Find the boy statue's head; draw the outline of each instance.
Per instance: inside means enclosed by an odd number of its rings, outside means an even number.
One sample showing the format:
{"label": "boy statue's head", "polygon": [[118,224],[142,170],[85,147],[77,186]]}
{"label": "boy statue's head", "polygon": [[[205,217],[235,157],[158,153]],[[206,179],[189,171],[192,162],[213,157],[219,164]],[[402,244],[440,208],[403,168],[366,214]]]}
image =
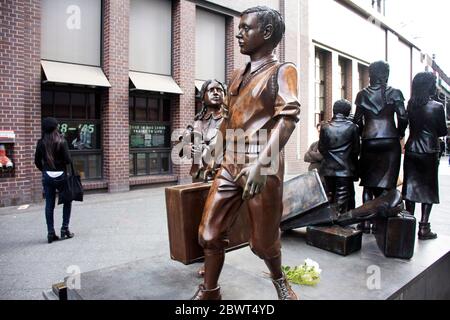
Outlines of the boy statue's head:
{"label": "boy statue's head", "polygon": [[352,108],[351,104],[348,100],[344,99],[342,99],[337,101],[336,101],[333,106],[333,113],[334,115],[341,114],[347,117],[350,115],[351,109]]}
{"label": "boy statue's head", "polygon": [[280,42],[285,32],[285,24],[281,15],[278,11],[265,6],[256,6],[248,9],[242,12],[237,37],[240,48],[242,54],[253,56],[254,55],[262,54],[273,51]]}

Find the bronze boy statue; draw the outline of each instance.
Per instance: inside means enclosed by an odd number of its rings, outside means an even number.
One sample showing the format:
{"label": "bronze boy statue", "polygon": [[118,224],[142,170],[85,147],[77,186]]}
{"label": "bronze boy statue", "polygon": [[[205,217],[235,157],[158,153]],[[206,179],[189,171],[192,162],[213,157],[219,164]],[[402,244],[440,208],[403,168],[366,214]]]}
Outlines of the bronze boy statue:
{"label": "bronze boy statue", "polygon": [[[272,280],[277,292],[279,299],[290,300],[297,299],[281,269],[281,248],[279,227],[282,211],[282,192],[284,169],[281,151],[293,132],[300,112],[300,105],[297,98],[297,71],[295,65],[279,63],[273,53],[283,36],[285,27],[282,17],[278,12],[267,7],[254,7],[242,12],[237,37],[242,54],[250,56],[250,62],[243,68],[234,73],[230,82],[228,97],[229,116],[223,122],[221,128],[222,137],[230,131],[236,132],[232,138],[226,137],[224,142],[227,150],[223,161],[211,188],[204,209],[199,231],[199,241],[204,249],[205,257],[205,270],[204,281],[193,298],[195,300],[206,300],[221,299],[220,289],[218,279],[223,266],[225,254],[224,249],[228,242],[227,234],[234,221],[241,205],[247,205],[251,224],[251,235],[250,244],[253,252],[264,260],[271,273]],[[269,166],[273,168],[273,158],[278,166],[271,175],[265,174]],[[241,141],[245,142],[243,148],[233,146]],[[266,131],[269,139],[261,139]]]}
{"label": "bronze boy statue", "polygon": [[321,176],[324,176],[327,188],[331,195],[331,202],[337,205],[337,211],[341,214],[355,208],[355,194],[353,181],[357,178],[357,164],[360,146],[358,127],[352,121],[348,119],[351,109],[351,103],[346,100],[337,100],[333,107],[333,118],[329,123],[323,124],[321,128],[318,148],[324,159],[321,163],[319,172]]}

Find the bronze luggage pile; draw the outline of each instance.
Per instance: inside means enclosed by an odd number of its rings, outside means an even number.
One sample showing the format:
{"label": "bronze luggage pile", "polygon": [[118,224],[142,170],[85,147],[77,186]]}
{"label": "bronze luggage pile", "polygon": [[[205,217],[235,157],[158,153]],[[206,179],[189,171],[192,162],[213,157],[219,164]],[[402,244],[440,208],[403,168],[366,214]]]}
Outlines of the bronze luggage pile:
{"label": "bronze luggage pile", "polygon": [[[281,223],[281,230],[285,231],[307,226],[307,244],[342,255],[347,255],[360,249],[362,238],[361,232],[342,227],[356,222],[359,218],[348,217],[347,221],[341,218],[329,203],[317,172],[313,171],[297,177],[285,182],[283,202],[285,206]],[[386,212],[386,216],[382,215],[372,219],[376,241],[380,249],[386,257],[409,259],[413,256],[415,241],[416,219],[405,210],[394,214]],[[353,211],[364,211],[365,206],[370,206],[369,202]]]}
{"label": "bronze luggage pile", "polygon": [[[317,172],[313,171],[286,181],[284,185],[283,203],[284,207],[280,229],[285,231],[303,227],[307,227],[307,244],[345,256],[361,249],[362,236],[361,232],[350,228],[345,228],[346,224],[340,225],[338,214],[329,203]],[[195,183],[166,188],[166,202],[170,248],[171,258],[187,265],[203,259],[203,250],[198,242],[198,228],[200,224],[204,206],[211,184],[207,183]],[[386,257],[409,259],[413,256],[415,240],[416,219],[405,211],[390,217],[379,217],[372,220],[375,226],[374,233],[378,246]],[[241,211],[229,234],[230,243],[226,251],[237,249],[247,245],[250,237],[250,231],[246,206],[242,205]]]}

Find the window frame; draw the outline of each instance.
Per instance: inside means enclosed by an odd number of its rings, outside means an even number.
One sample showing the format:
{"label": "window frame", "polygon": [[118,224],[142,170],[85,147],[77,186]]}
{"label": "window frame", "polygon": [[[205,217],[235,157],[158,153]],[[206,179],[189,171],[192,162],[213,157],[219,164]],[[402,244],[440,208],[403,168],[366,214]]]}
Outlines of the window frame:
{"label": "window frame", "polygon": [[[167,94],[161,95],[145,92],[135,91],[129,95],[129,103],[128,105],[130,118],[129,123],[130,127],[133,125],[144,125],[167,126],[170,133],[171,132],[172,126],[170,109],[169,112],[169,119],[164,120],[165,111],[164,113],[165,101],[169,101],[166,107],[170,107],[172,104],[172,96]],[[170,158],[171,151],[170,138],[167,147],[154,147],[132,148],[130,144],[129,153],[130,162],[129,177],[138,177],[159,175],[168,174],[172,174],[173,171],[171,157]],[[136,98],[146,98],[146,120],[136,120]],[[158,110],[158,121],[150,120],[150,107],[149,100],[153,99],[157,100]],[[137,154],[145,154],[145,174],[138,174],[137,159]],[[159,172],[151,172],[150,167],[150,154],[157,154],[158,164]],[[163,171],[162,159],[164,154],[168,154],[168,171]]]}
{"label": "window frame", "polygon": [[[319,121],[318,123],[322,122],[325,118],[326,102],[326,60],[325,53],[316,47],[314,69],[315,67],[315,77],[314,81],[315,85],[315,104],[316,122]],[[323,92],[323,95],[320,93]]]}
{"label": "window frame", "polygon": [[[51,105],[52,115],[42,115],[42,119],[48,116],[55,117],[59,123],[77,124],[84,121],[91,123],[99,127],[99,136],[95,138],[99,140],[99,148],[84,150],[73,150],[69,149],[69,153],[73,159],[74,158],[84,157],[84,170],[87,174],[81,179],[84,181],[102,180],[104,176],[103,136],[103,126],[101,98],[101,93],[99,90],[82,87],[47,85],[41,87],[41,98],[44,92],[51,92],[52,96],[52,101]],[[55,92],[65,92],[69,93],[69,117],[56,117],[55,114],[56,109],[55,104]],[[81,93],[85,95],[85,118],[73,118],[72,95],[75,93]],[[100,167],[98,168],[100,175],[96,177],[89,177],[89,156],[91,155],[100,156]],[[94,94],[94,108],[95,106],[94,118],[90,118],[90,108],[89,95]],[[41,100],[41,111],[43,111],[44,105]]]}

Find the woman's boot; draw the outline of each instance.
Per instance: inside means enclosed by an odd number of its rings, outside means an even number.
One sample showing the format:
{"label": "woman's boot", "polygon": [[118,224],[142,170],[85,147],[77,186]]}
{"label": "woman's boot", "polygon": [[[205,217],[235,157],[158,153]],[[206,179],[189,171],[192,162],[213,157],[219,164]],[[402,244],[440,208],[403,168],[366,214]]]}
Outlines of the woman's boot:
{"label": "woman's boot", "polygon": [[56,235],[56,233],[54,232],[50,232],[49,234],[48,232],[47,240],[48,238],[48,243],[52,243],[53,241],[57,241],[61,239]]}
{"label": "woman's boot", "polygon": [[419,229],[418,236],[419,240],[428,240],[435,239],[437,238],[437,234],[432,232],[431,230],[430,223],[424,223],[420,222],[419,225]]}
{"label": "woman's boot", "polygon": [[418,234],[419,240],[428,240],[435,239],[437,238],[437,234],[432,232],[431,229],[429,221],[430,213],[431,215],[432,204],[422,204],[422,219],[420,223],[419,224],[419,230]]}
{"label": "woman's boot", "polygon": [[61,239],[72,238],[74,237],[74,233],[73,233],[67,228],[62,228],[61,231]]}

